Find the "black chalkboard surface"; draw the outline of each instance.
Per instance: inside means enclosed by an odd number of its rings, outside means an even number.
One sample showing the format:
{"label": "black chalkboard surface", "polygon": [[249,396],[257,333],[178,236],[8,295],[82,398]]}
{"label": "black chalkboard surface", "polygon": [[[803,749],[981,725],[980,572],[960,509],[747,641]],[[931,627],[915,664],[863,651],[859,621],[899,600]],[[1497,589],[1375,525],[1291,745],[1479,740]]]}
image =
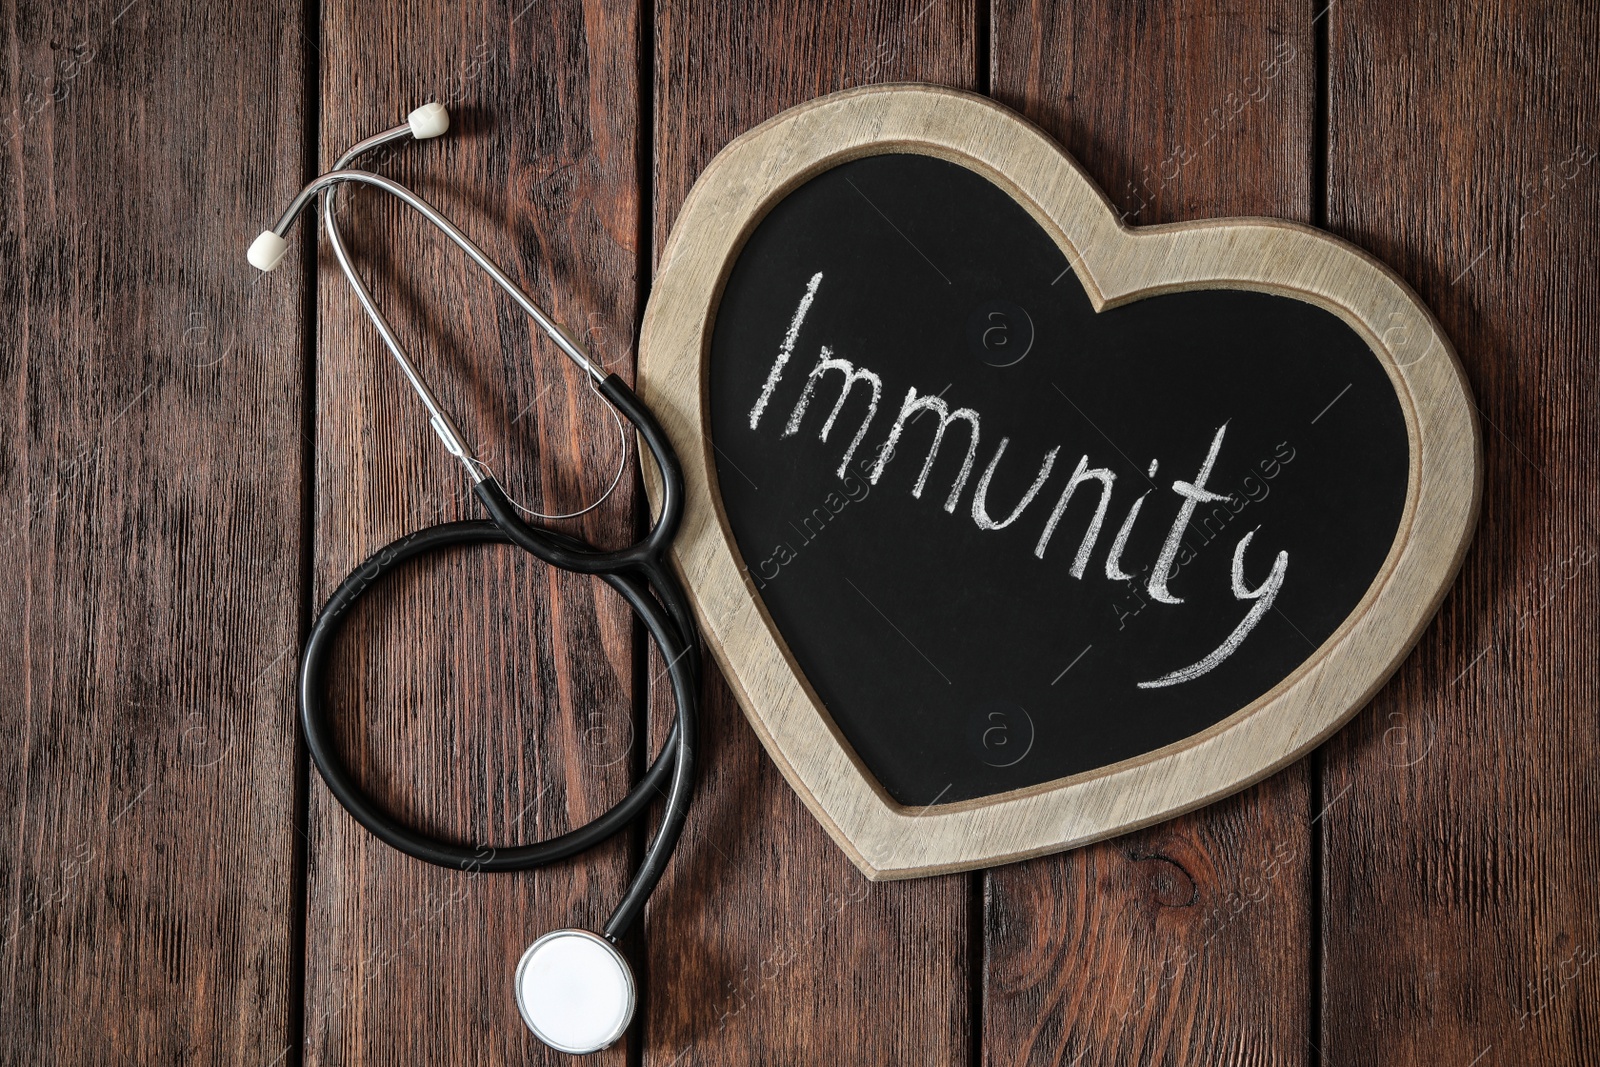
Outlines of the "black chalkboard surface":
{"label": "black chalkboard surface", "polygon": [[707,414],[722,504],[749,579],[808,681],[861,761],[896,802],[920,806],[990,796],[1127,760],[1204,731],[1273,689],[1338,629],[1372,586],[1398,533],[1410,466],[1407,431],[1394,386],[1365,341],[1336,315],[1286,297],[1236,289],[1155,294],[1097,314],[1057,244],[1008,193],[960,165],[925,155],[887,153],[832,167],[788,195],[755,227],[726,280],[709,349]]}

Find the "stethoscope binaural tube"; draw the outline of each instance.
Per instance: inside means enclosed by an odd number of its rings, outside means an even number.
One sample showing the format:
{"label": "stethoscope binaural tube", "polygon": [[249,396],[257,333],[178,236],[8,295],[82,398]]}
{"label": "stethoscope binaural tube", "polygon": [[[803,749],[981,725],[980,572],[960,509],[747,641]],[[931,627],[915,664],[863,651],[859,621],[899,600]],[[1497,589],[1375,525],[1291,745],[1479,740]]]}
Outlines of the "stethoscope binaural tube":
{"label": "stethoscope binaural tube", "polygon": [[[373,554],[338,586],[312,625],[302,657],[299,685],[300,717],[310,755],[333,795],[362,826],[392,847],[427,862],[464,871],[513,871],[540,867],[582,852],[622,830],[664,794],[666,808],[636,872],[600,936],[581,930],[558,930],[532,943],[515,969],[514,990],[520,1014],[537,1037],[563,1052],[584,1053],[607,1047],[625,1031],[637,1001],[631,970],[614,943],[633,925],[663,873],[681,833],[693,789],[696,706],[700,661],[692,610],[664,556],[682,518],[684,487],[681,468],[661,425],[621,378],[602,372],[575,341],[453,224],[413,191],[385,177],[350,167],[357,157],[395,140],[438,136],[448,128],[448,114],[433,103],[413,111],[407,123],[366,139],[342,156],[334,170],[307,183],[274,226],[251,245],[249,261],[264,272],[276,268],[287,249],[284,235],[302,210],[321,194],[330,246],[359,300],[428,412],[430,426],[469,473],[491,520],[442,523],[402,537]],[[340,757],[325,692],[329,656],[343,622],[358,599],[394,570],[429,552],[482,543],[513,543],[555,568],[597,576],[623,596],[661,651],[677,711],[673,727],[647,772],[617,805],[585,825],[543,842],[509,846],[475,846],[435,838],[403,825],[362,790]],[[524,520],[493,474],[476,457],[408,357],[351,262],[336,223],[334,192],[348,182],[385,190],[420,213],[477,262],[591,380],[591,385],[619,417],[631,423],[658,467],[663,490],[660,512],[644,538],[624,549],[606,550]]]}

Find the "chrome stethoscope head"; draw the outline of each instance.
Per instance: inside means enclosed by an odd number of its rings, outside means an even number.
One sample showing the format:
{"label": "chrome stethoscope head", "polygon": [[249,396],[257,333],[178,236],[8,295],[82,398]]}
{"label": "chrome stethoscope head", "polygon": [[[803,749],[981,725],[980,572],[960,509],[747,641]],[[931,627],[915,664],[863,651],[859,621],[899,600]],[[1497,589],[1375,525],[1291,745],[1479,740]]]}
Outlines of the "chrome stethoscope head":
{"label": "chrome stethoscope head", "polygon": [[[323,214],[329,241],[337,261],[365,311],[428,412],[430,425],[452,456],[462,464],[476,484],[490,476],[487,465],[478,458],[400,344],[390,324],[379,311],[371,293],[355,269],[338,228],[336,210],[337,186],[352,182],[378,188],[412,207],[473,259],[535,322],[544,334],[587,375],[592,389],[607,378],[606,372],[594,362],[583,346],[552,318],[457,227],[410,188],[374,172],[349,168],[357,159],[371,151],[406,138],[421,140],[438,137],[449,129],[449,114],[442,105],[434,101],[411,111],[406,122],[360,141],[340,157],[333,170],[317,177],[302,188],[272,228],[259,234],[246,253],[250,264],[263,272],[275,271],[287,252],[286,234],[304,209],[320,194],[325,198]],[[616,423],[621,447],[617,469],[604,494],[580,510],[563,514],[541,514],[512,501],[521,511],[541,520],[578,517],[598,506],[617,487],[626,464],[627,445],[621,417],[608,399],[597,391]]]}

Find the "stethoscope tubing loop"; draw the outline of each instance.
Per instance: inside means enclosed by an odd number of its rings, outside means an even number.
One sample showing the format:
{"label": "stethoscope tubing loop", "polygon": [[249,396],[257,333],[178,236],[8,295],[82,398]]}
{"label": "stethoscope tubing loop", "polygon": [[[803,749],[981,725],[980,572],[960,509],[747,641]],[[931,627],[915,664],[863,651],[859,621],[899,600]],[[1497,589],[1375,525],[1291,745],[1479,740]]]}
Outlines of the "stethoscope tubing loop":
{"label": "stethoscope tubing loop", "polygon": [[[605,927],[606,937],[617,938],[630,927],[663,872],[681,831],[693,790],[698,664],[698,647],[680,630],[681,588],[669,572],[655,571],[660,583],[646,581],[629,568],[597,575],[624,596],[660,649],[679,715],[649,769],[618,804],[586,825],[536,844],[497,846],[451,842],[407,828],[368,796],[340,757],[325,697],[326,669],[339,630],[357,600],[391,572],[413,558],[448,546],[478,543],[516,543],[516,539],[492,521],[443,523],[398,539],[372,555],[339,585],[312,627],[302,659],[299,686],[300,718],[311,759],[336,799],[364,828],[395,849],[435,865],[469,871],[514,871],[543,866],[585,851],[626,827],[659,796],[667,797],[666,811],[629,888]],[[652,586],[667,602],[664,606],[652,592]]]}

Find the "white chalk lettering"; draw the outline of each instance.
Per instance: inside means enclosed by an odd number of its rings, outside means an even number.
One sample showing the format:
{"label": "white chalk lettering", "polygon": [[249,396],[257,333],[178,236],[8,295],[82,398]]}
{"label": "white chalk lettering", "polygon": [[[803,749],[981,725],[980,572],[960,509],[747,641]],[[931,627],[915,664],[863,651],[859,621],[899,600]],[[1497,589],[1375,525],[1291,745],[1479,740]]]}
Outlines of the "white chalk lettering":
{"label": "white chalk lettering", "polygon": [[761,417],[782,377],[785,366],[791,357],[801,329],[823,277],[820,271],[812,276],[795,312],[776,359],[770,370],[760,394],[749,415],[749,425],[752,430],[757,429]]}
{"label": "white chalk lettering", "polygon": [[1105,563],[1105,575],[1109,580],[1130,581],[1135,575],[1125,572],[1121,565],[1122,557],[1134,523],[1138,516],[1145,500],[1149,495],[1148,491],[1135,500],[1128,513],[1113,542]]}
{"label": "white chalk lettering", "polygon": [[1088,456],[1084,454],[1051,514],[1035,549],[1034,555],[1042,560],[1047,545],[1079,485],[1092,480],[1101,482],[1101,491],[1094,515],[1082,540],[1069,573],[1076,579],[1082,578],[1095,545],[1109,505],[1115,474],[1107,468],[1088,469]]}
{"label": "white chalk lettering", "polygon": [[1039,473],[1021,500],[1006,519],[999,521],[992,519],[988,512],[987,497],[990,482],[1009,442],[1009,438],[1002,438],[992,459],[975,490],[972,506],[972,516],[979,529],[989,530],[1005,528],[1015,522],[1036,496],[1051,473],[1056,458],[1060,450],[1059,446],[1050,450],[1045,456]]}
{"label": "white chalk lettering", "polygon": [[1205,484],[1210,475],[1220,449],[1227,427],[1226,421],[1216,432],[1201,468],[1193,483],[1178,480],[1173,482],[1172,489],[1182,497],[1183,501],[1149,579],[1147,590],[1153,600],[1169,604],[1183,603],[1182,599],[1171,594],[1167,587],[1179,546],[1195,509],[1199,503],[1229,501],[1230,497],[1205,490]]}
{"label": "white chalk lettering", "polygon": [[859,382],[866,382],[871,388],[871,397],[867,413],[844,455],[836,472],[838,477],[844,478],[851,459],[877,413],[882,385],[879,375],[863,368],[858,369],[848,360],[833,358],[830,347],[822,346],[819,360],[810,373],[803,391],[793,410],[781,436],[788,437],[798,432],[801,421],[810,403],[816,384],[828,370],[838,371],[843,377],[840,393],[819,434],[819,440],[826,442],[853,387]]}
{"label": "white chalk lettering", "polygon": [[[824,496],[822,505],[788,523],[802,546],[816,539],[849,502],[865,497],[869,485],[878,485],[891,459],[904,450],[907,432],[923,434],[927,415],[933,415],[933,431],[910,494],[921,500],[952,424],[965,423],[965,450],[942,507],[953,516],[974,470],[981,438],[981,417],[975,409],[948,404],[941,396],[909,386],[890,427],[867,456],[858,458],[869,430],[875,431],[886,384],[878,373],[819,344],[817,358],[802,384],[790,383],[788,395],[799,394],[778,434],[783,439],[799,436],[821,385],[839,385],[826,418],[822,421],[816,438],[826,445],[860,384],[867,388],[865,411],[839,458],[836,472],[843,485]],[[1150,485],[1129,505],[1103,560],[1104,577],[1127,586],[1137,607],[1113,602],[1120,628],[1151,604],[1174,605],[1185,602],[1168,587],[1196,558],[1191,532],[1204,544],[1221,537],[1226,527],[1247,505],[1265,500],[1270,487],[1252,472],[1231,496],[1209,488],[1230,422],[1217,426],[1193,481],[1173,480],[1169,487],[1179,502],[1156,558],[1147,568],[1126,559],[1135,526],[1147,502],[1169,499],[1154,480],[1160,463],[1152,458],[1144,474]],[[1230,568],[1233,602],[1250,605],[1231,633],[1207,655],[1188,666],[1137,684],[1139,689],[1158,689],[1191,682],[1215,670],[1239,649],[1274,605],[1286,577],[1289,552],[1279,551],[1266,577],[1254,589],[1246,585],[1243,560],[1260,526],[1237,541]],[[1082,454],[1044,520],[1032,552],[1041,561],[1081,487],[1094,482],[1098,491],[1091,513],[1081,504],[1078,512],[1088,516],[1067,573],[1081,581],[1097,551],[1119,476],[1109,467],[1093,466],[1089,453]],[[1035,476],[1012,508],[999,517],[991,513],[990,492],[1012,438],[1001,436],[973,491],[968,513],[979,531],[1001,531],[1018,524],[1049,485],[1064,446],[1051,447],[1043,455]],[[814,273],[800,299],[748,419],[750,427],[757,430],[783,379],[824,276]],[[796,546],[782,541],[748,573],[761,588],[795,557]],[[1272,461],[1259,463],[1261,475],[1270,481],[1295,455],[1286,441],[1279,445]],[[1201,505],[1223,505],[1198,513]],[[1217,473],[1219,483],[1232,473]]]}
{"label": "white chalk lettering", "polygon": [[1213,670],[1236,651],[1264,615],[1272,606],[1283,583],[1288,561],[1288,551],[1279,551],[1267,578],[1253,591],[1244,585],[1243,556],[1256,531],[1252,530],[1237,543],[1232,562],[1232,591],[1237,600],[1255,602],[1244,618],[1218,647],[1196,663],[1151,681],[1137,683],[1140,688],[1159,688],[1191,681]]}
{"label": "white chalk lettering", "polygon": [[957,419],[966,421],[972,430],[967,453],[944,506],[946,513],[953,513],[972,469],[979,441],[979,415],[971,409],[961,408],[951,411],[938,395],[920,396],[914,385],[908,391],[888,437],[881,449],[870,479],[873,484],[877,484],[888,461],[894,454],[908,419],[924,411],[932,411],[939,419],[933,440],[913,490],[913,497],[920,499],[947,428]]}

